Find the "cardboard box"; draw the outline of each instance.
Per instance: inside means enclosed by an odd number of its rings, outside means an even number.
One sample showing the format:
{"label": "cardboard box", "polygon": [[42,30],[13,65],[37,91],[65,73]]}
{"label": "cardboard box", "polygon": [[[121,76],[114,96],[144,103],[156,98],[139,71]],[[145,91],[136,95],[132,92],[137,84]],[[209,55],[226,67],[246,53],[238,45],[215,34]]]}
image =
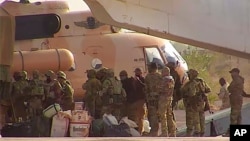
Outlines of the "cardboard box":
{"label": "cardboard box", "polygon": [[70,125],[70,137],[87,137],[89,136],[89,132],[90,124],[83,123],[71,122]]}
{"label": "cardboard box", "polygon": [[90,121],[90,117],[88,113],[88,111],[84,110],[73,110],[72,113],[71,122],[85,123],[89,123]]}
{"label": "cardboard box", "polygon": [[62,116],[63,115],[58,114],[54,116],[53,115],[51,129],[51,135],[49,136],[54,137],[66,137],[67,135],[69,123],[69,119]]}
{"label": "cardboard box", "polygon": [[74,110],[83,110],[84,104],[84,102],[74,102]]}

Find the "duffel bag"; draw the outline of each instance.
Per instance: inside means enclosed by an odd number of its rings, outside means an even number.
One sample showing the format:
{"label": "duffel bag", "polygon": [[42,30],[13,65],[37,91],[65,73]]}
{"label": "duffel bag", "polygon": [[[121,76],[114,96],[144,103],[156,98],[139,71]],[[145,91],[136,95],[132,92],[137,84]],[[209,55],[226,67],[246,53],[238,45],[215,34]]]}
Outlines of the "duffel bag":
{"label": "duffel bag", "polygon": [[55,103],[56,104],[53,104],[47,107],[47,108],[43,110],[43,115],[48,118],[51,118],[55,115],[60,111],[62,111],[62,110],[59,104]]}
{"label": "duffel bag", "polygon": [[2,137],[33,137],[31,124],[28,122],[22,122],[20,123],[12,123],[7,124],[1,129],[1,133]]}

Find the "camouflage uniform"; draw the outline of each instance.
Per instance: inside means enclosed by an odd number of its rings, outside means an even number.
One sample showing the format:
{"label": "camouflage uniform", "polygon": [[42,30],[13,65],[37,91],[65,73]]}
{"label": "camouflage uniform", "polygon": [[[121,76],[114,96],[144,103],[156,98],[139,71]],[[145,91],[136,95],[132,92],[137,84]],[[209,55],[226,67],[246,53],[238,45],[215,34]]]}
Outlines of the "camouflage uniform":
{"label": "camouflage uniform", "polygon": [[194,136],[203,136],[205,132],[205,116],[204,112],[205,104],[204,97],[206,92],[207,93],[211,91],[209,87],[201,78],[197,78],[198,74],[198,73],[196,70],[190,69],[188,72],[189,77],[190,81],[185,84],[182,89],[183,96],[183,100],[186,110],[186,122],[187,130],[186,134],[187,136],[191,136],[194,128]]}
{"label": "camouflage uniform", "polygon": [[[241,124],[242,117],[241,116],[241,110],[243,102],[243,96],[242,96],[244,92],[244,79],[243,77],[239,75],[240,71],[238,68],[233,68],[229,73],[231,74],[232,80],[229,86],[228,87],[230,101],[231,107],[230,121],[230,125],[234,125]],[[224,136],[228,137],[230,134],[230,128],[228,128],[227,132],[222,136]]]}
{"label": "camouflage uniform", "polygon": [[158,134],[159,125],[158,112],[157,114],[158,109],[159,95],[159,91],[160,83],[162,79],[161,74],[157,72],[157,68],[156,64],[152,63],[149,69],[150,71],[151,72],[147,74],[145,78],[145,83],[146,99],[148,111],[148,118],[151,129],[149,135],[152,136],[157,136]]}
{"label": "camouflage uniform", "polygon": [[38,114],[37,112],[41,111],[42,107],[42,100],[44,96],[44,89],[43,80],[39,79],[40,75],[38,70],[34,70],[32,74],[33,76],[33,80],[32,78],[29,82],[29,87],[31,88],[29,101],[28,101],[30,105],[30,109],[31,108],[29,112],[30,112],[30,114],[34,115]]}
{"label": "camouflage uniform", "polygon": [[61,106],[63,111],[72,110],[73,110],[74,106],[74,102],[73,98],[74,90],[67,79],[66,80],[66,75],[63,71],[59,71],[57,74],[57,76],[58,80],[61,85],[62,89],[62,93],[63,93],[60,100],[60,106]]}
{"label": "camouflage uniform", "polygon": [[[20,74],[20,80],[17,81],[13,83],[12,96],[13,94],[13,113],[15,118],[17,118],[21,117],[23,121],[24,120],[27,118],[27,113],[26,108],[24,104],[28,95],[28,87],[29,85],[27,79],[27,72],[25,71],[21,71]],[[16,121],[18,120],[16,119],[15,119]]]}
{"label": "camouflage uniform", "polygon": [[[100,93],[104,94],[102,96],[104,107],[104,109],[109,109],[111,110],[113,115],[115,116],[118,121],[120,120],[123,113],[122,113],[125,107],[124,108],[124,103],[126,99],[126,93],[124,89],[122,87],[121,81],[117,80],[114,75],[114,71],[112,69],[108,69],[107,72],[107,77],[104,81],[102,85],[102,92]],[[115,83],[116,87],[114,89],[114,85]],[[105,112],[107,111],[102,111]]]}
{"label": "camouflage uniform", "polygon": [[[9,74],[10,74],[10,67],[11,66],[7,65],[0,64],[0,129],[2,129],[2,125],[3,127],[6,122],[5,120],[8,119],[7,112],[11,107],[10,93],[11,87],[11,78]],[[2,54],[6,54],[6,52],[2,50],[1,51],[0,56],[2,57],[7,59],[8,58],[2,56],[5,56]],[[4,59],[2,59],[2,62],[6,62],[6,60]],[[10,53],[12,53],[11,49],[10,48]],[[3,48],[2,45],[1,48]],[[7,56],[9,56],[8,54]],[[11,55],[10,57],[12,57]]]}
{"label": "camouflage uniform", "polygon": [[159,98],[158,111],[161,123],[161,129],[162,133],[161,136],[168,136],[175,137],[176,135],[176,124],[173,117],[172,104],[174,88],[174,84],[175,84],[174,80],[172,76],[170,76],[170,71],[168,67],[167,67],[162,70],[162,78],[160,88],[160,94]]}
{"label": "camouflage uniform", "polygon": [[88,80],[82,85],[83,90],[86,90],[85,96],[85,100],[86,106],[88,110],[89,111],[91,116],[96,117],[98,115],[100,118],[100,113],[96,113],[98,109],[102,106],[101,100],[99,95],[99,91],[100,93],[102,87],[101,82],[97,79],[96,78],[96,73],[94,69],[90,70],[88,70],[87,73]]}
{"label": "camouflage uniform", "polygon": [[101,69],[97,71],[96,76],[97,79],[100,80],[101,83],[105,82],[104,81],[107,77],[107,70],[109,69],[105,68],[101,68]]}
{"label": "camouflage uniform", "polygon": [[62,87],[58,80],[55,79],[55,74],[52,70],[48,70],[45,74],[45,75],[47,78],[44,82],[44,88],[45,92],[44,90],[45,95],[44,104],[44,108],[45,108],[55,103],[60,103],[60,98],[63,92],[62,91]]}
{"label": "camouflage uniform", "polygon": [[243,98],[242,96],[244,88],[244,78],[239,75],[239,69],[235,68],[230,71],[230,72],[232,76],[232,81],[228,87],[228,90],[230,94],[230,98],[231,110],[230,120],[232,125],[239,124],[241,124],[241,110],[243,102]]}
{"label": "camouflage uniform", "polygon": [[[193,116],[198,117],[198,112],[194,109],[197,108],[193,105],[195,104],[193,100],[194,97],[197,91],[197,86],[196,88],[197,82],[193,80],[189,80],[186,84],[185,83],[181,90],[183,95],[183,102],[185,107],[186,115],[186,128],[187,126],[186,132],[186,136],[192,136],[192,134],[194,127],[194,121]],[[199,132],[201,131],[196,129],[197,131],[195,132]]]}
{"label": "camouflage uniform", "polygon": [[[200,128],[200,132],[198,133],[195,132],[195,136],[204,136],[205,130],[205,103],[206,105],[205,101],[205,97],[207,98],[205,94],[209,93],[210,91],[211,93],[211,89],[203,79],[199,78],[195,78],[196,82],[198,82],[198,90],[196,94],[197,106],[198,114],[199,114],[198,118],[194,120],[196,124],[196,120],[198,121],[196,125],[195,123],[195,129],[197,125],[198,127],[196,128]],[[206,109],[210,112],[210,107],[208,107],[209,109]]]}

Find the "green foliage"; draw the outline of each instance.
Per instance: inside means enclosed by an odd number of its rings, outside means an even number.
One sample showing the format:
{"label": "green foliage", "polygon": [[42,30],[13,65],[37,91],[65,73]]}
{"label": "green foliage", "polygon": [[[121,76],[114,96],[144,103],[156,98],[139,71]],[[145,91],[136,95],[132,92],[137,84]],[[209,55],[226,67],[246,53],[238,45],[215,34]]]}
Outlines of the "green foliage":
{"label": "green foliage", "polygon": [[184,100],[179,100],[181,101],[178,101],[177,109],[180,110],[184,110],[185,108],[183,101]]}
{"label": "green foliage", "polygon": [[[211,104],[215,102],[214,101],[218,100],[218,98],[217,93],[220,86],[219,87],[218,78],[214,79],[214,74],[212,74],[210,73],[211,67],[214,62],[217,58],[216,54],[210,52],[206,50],[200,50],[191,47],[184,51],[183,58],[186,60],[189,67],[189,69],[197,69],[195,70],[199,71],[199,77],[206,81],[207,84],[211,87],[212,91],[208,96],[208,98]],[[213,67],[212,69],[214,69]]]}

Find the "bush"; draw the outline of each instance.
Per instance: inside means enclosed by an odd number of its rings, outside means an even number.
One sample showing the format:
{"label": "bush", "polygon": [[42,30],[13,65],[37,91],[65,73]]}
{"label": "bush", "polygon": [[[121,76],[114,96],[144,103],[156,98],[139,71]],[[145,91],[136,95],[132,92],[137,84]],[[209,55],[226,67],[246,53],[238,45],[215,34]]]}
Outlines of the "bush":
{"label": "bush", "polygon": [[208,98],[211,104],[215,103],[213,102],[219,99],[217,95],[219,87],[220,87],[218,81],[217,76],[215,78],[214,74],[211,74],[210,71],[212,65],[217,58],[216,54],[208,51],[206,50],[199,50],[196,48],[190,47],[185,50],[182,56],[186,61],[188,65],[189,69],[195,69],[199,72],[199,76],[198,77],[202,78],[208,85],[211,89],[212,92],[208,95]]}

